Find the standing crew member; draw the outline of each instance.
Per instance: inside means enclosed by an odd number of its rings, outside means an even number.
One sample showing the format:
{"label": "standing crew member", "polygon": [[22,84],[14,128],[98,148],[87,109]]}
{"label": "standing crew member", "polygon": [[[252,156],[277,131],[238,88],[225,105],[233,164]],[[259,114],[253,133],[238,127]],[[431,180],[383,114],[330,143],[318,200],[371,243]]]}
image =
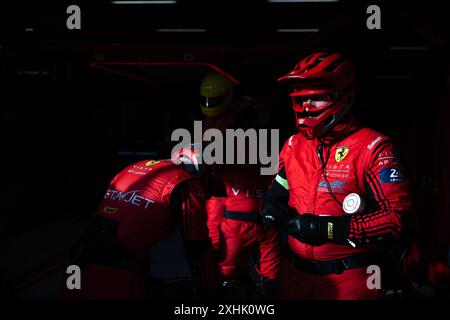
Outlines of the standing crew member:
{"label": "standing crew member", "polygon": [[[404,232],[410,209],[408,184],[402,173],[402,168],[392,142],[389,138],[375,131],[360,125],[349,114],[355,92],[355,78],[353,64],[339,53],[319,52],[310,55],[300,61],[291,72],[278,80],[292,85],[291,96],[299,133],[290,137],[280,153],[278,173],[264,200],[263,218],[266,225],[280,227],[287,221],[289,228],[288,242],[289,246],[288,259],[281,265],[278,297],[288,299],[375,299],[380,297],[380,290],[367,288],[367,280],[369,276],[366,272],[369,265],[377,265],[382,246],[398,243]],[[343,206],[356,205],[354,197],[352,203],[343,200],[351,193],[357,193],[356,198],[365,202],[365,207],[360,206],[359,211],[349,214],[344,212]]]}
{"label": "standing crew member", "polygon": [[[279,250],[278,232],[261,224],[260,214],[262,197],[270,183],[270,178],[260,175],[260,165],[214,165],[209,168],[210,180],[209,194],[206,206],[210,236],[214,247],[219,253],[218,268],[223,280],[224,285],[235,285],[248,288],[246,283],[249,279],[248,263],[249,254],[258,248],[259,258],[256,268],[259,278],[256,284],[256,291],[267,299],[274,287],[274,282],[278,275],[280,255]],[[201,110],[205,117],[204,129],[215,128],[224,133],[226,129],[235,129],[242,126],[248,129],[249,125],[253,127],[266,125],[268,121],[268,108],[263,97],[254,98],[246,97],[240,100],[237,97],[237,87],[229,78],[220,73],[210,73],[203,79],[200,88],[200,104]]]}
{"label": "standing crew member", "polygon": [[222,175],[226,196],[219,199],[209,200],[206,207],[208,218],[208,225],[214,248],[220,252],[219,269],[221,275],[227,284],[230,280],[240,286],[246,287],[246,278],[252,270],[248,270],[248,264],[249,254],[257,249],[259,254],[259,260],[255,266],[259,279],[256,284],[256,292],[265,298],[270,298],[278,275],[280,259],[279,236],[275,229],[264,226],[261,221],[261,210],[262,198],[270,183],[272,177],[260,175],[260,167],[256,165],[234,165],[226,167]]}

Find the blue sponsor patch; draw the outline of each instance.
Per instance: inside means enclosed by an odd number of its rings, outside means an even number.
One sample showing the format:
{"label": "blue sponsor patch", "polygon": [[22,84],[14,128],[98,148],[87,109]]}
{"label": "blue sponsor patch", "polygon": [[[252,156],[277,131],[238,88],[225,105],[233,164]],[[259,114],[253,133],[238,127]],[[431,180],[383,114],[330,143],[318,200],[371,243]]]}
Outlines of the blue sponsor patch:
{"label": "blue sponsor patch", "polygon": [[[348,183],[345,181],[341,181],[335,180],[337,181],[332,181],[330,184],[331,189],[342,189],[344,184]],[[325,181],[321,181],[319,184],[319,187],[327,187],[327,183]]]}
{"label": "blue sponsor patch", "polygon": [[389,183],[402,182],[403,180],[403,175],[399,169],[397,168],[384,168],[379,171],[380,179],[381,184],[385,183]]}

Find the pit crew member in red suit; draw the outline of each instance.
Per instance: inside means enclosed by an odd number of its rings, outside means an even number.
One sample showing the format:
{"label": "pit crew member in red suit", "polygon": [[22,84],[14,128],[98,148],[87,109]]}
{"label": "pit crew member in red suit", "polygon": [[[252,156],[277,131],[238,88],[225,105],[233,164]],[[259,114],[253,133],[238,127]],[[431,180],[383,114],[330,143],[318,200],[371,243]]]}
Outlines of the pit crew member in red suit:
{"label": "pit crew member in red suit", "polygon": [[265,227],[260,220],[260,213],[263,195],[267,189],[272,179],[271,176],[260,175],[260,167],[256,165],[230,165],[225,168],[222,176],[224,187],[226,191],[226,196],[215,201],[207,201],[207,207],[208,225],[214,248],[220,251],[219,267],[221,276],[226,281],[235,281],[239,282],[242,276],[249,272],[248,267],[248,254],[257,248],[259,255],[259,260],[256,266],[256,270],[259,276],[259,281],[256,285],[256,291],[265,298],[269,298],[274,288],[274,284],[278,276],[280,257],[279,238],[278,233],[275,229]]}
{"label": "pit crew member in red suit", "polygon": [[[288,139],[280,154],[278,172],[264,199],[263,218],[265,224],[273,227],[288,226],[288,248],[287,259],[282,263],[276,297],[283,299],[379,299],[381,290],[368,288],[367,266],[378,264],[378,254],[380,247],[399,242],[406,230],[410,207],[409,188],[392,141],[382,134],[362,126],[349,115],[355,91],[354,68],[350,60],[338,53],[321,52],[310,55],[300,61],[293,70],[278,80],[292,85],[291,98],[299,132]],[[357,193],[366,202],[364,210],[351,214],[344,213],[342,204],[347,195]]]}

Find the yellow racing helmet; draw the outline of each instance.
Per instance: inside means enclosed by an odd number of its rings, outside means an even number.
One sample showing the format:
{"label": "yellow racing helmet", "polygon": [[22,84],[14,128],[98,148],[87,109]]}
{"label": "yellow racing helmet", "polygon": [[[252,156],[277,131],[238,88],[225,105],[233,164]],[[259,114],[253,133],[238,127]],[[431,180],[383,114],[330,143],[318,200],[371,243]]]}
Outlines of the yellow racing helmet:
{"label": "yellow racing helmet", "polygon": [[200,88],[200,105],[202,113],[207,117],[215,117],[226,111],[234,101],[234,83],[227,77],[220,73],[211,73],[203,78]]}

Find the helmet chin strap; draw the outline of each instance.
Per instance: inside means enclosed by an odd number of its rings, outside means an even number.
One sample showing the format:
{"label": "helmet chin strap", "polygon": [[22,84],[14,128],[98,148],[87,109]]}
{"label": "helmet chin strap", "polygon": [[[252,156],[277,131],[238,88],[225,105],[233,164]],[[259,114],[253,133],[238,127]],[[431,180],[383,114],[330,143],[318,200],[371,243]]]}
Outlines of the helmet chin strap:
{"label": "helmet chin strap", "polygon": [[336,119],[335,115],[330,115],[327,120],[324,126],[321,127],[320,132],[318,135],[319,139],[322,136],[331,128],[336,124]]}
{"label": "helmet chin strap", "polygon": [[313,132],[312,136],[307,136],[305,135],[306,138],[311,140],[316,139],[318,139],[322,144],[326,144],[325,141],[322,141],[322,138],[324,138],[324,134],[331,128],[333,127],[336,121],[336,119],[334,115],[331,115],[327,118],[331,120],[326,121],[326,124],[319,129],[317,135],[314,131],[317,131],[313,129]]}
{"label": "helmet chin strap", "polygon": [[340,119],[336,119],[335,115],[332,115],[333,118],[331,122],[325,126],[323,127],[326,128],[321,131],[322,132],[317,138],[320,143],[326,145],[336,142],[344,135],[347,133],[345,132],[341,132],[342,130],[338,132],[333,131],[333,128],[337,126],[336,125],[347,122],[350,118],[350,114],[346,114],[345,116]]}

